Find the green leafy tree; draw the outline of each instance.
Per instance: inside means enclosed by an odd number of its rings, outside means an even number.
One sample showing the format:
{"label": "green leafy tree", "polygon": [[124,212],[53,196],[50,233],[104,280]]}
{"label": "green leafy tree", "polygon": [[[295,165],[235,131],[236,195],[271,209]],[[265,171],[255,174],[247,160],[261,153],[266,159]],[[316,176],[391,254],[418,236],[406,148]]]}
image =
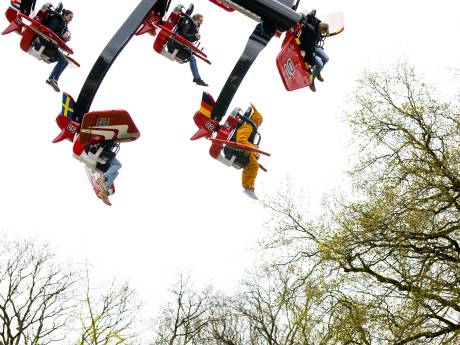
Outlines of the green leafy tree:
{"label": "green leafy tree", "polygon": [[[274,225],[274,238],[267,242],[267,246],[285,250],[289,254],[286,262],[299,262],[318,274],[333,274],[345,284],[339,289],[345,298],[340,308],[350,308],[362,321],[360,327],[355,327],[356,318],[351,319],[349,323],[355,343],[398,344],[453,344],[459,342],[460,318],[460,154],[460,114],[457,103],[442,101],[434,88],[419,78],[412,67],[400,63],[392,71],[368,72],[359,80],[355,98],[356,109],[346,115],[359,148],[358,161],[352,172],[353,192],[328,203],[326,213],[317,221],[307,221],[293,199],[288,196],[266,203],[276,218]],[[372,336],[357,340],[360,328]],[[344,339],[337,343],[350,343],[351,339]]]}

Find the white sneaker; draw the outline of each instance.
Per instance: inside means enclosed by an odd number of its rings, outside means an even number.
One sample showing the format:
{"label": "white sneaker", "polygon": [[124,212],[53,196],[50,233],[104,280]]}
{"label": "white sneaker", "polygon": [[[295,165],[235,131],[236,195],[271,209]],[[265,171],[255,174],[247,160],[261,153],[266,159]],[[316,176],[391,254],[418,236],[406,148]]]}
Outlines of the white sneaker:
{"label": "white sneaker", "polygon": [[244,191],[243,192],[249,197],[254,200],[259,200],[257,196],[254,191],[255,190],[249,189],[244,189]]}

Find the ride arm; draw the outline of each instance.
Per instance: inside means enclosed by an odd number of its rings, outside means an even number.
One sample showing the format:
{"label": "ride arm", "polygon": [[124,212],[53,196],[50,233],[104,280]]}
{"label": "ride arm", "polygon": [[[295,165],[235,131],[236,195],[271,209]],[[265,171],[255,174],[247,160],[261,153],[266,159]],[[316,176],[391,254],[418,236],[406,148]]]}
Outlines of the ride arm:
{"label": "ride arm", "polygon": [[225,114],[234,96],[246,74],[261,51],[264,49],[275,33],[275,29],[269,25],[259,23],[249,38],[248,42],[242,54],[227,80],[215,104],[211,113],[211,119],[220,122]]}
{"label": "ride arm", "polygon": [[240,7],[260,17],[263,23],[272,23],[276,30],[283,32],[288,30],[301,20],[301,15],[291,8],[293,1],[287,5],[288,1],[272,0],[232,0],[233,6],[235,8]]}
{"label": "ride arm", "polygon": [[75,106],[75,110],[74,115],[77,122],[81,122],[83,117],[89,110],[93,100],[105,76],[118,56],[134,35],[150,13],[153,11],[157,11],[163,14],[169,2],[166,0],[142,0],[136,8],[108,43],[96,61],[89,74],[81,90]]}

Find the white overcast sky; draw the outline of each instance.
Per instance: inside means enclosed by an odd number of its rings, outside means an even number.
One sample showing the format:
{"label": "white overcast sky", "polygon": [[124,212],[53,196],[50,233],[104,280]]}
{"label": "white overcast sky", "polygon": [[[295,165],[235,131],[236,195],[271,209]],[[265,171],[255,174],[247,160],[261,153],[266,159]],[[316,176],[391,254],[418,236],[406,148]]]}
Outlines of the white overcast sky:
{"label": "white overcast sky", "polygon": [[[116,182],[117,192],[111,199],[114,206],[108,207],[95,197],[87,180],[82,164],[71,157],[71,143],[51,144],[59,131],[54,120],[60,109],[61,96],[44,83],[52,68],[19,50],[19,36],[0,36],[0,63],[2,112],[0,143],[2,158],[0,177],[0,230],[9,234],[51,243],[63,257],[78,262],[90,261],[103,276],[116,275],[131,282],[143,299],[153,304],[161,300],[179,272],[190,272],[199,284],[214,283],[218,288],[232,289],[256,257],[256,241],[264,235],[264,216],[260,206],[243,195],[240,180],[241,172],[225,167],[208,156],[209,143],[204,140],[192,143],[189,139],[196,129],[192,117],[199,106],[203,89],[193,84],[189,66],[171,62],[152,50],[153,38],[147,35],[133,39],[111,68],[94,101],[92,110],[125,109],[129,111],[141,132],[140,140],[122,145],[118,158],[124,165]],[[452,89],[449,67],[459,67],[460,3],[454,0],[426,1],[303,0],[301,6],[307,9],[316,8],[319,13],[343,11],[346,30],[341,35],[328,39],[325,48],[331,59],[323,74],[326,83],[317,83],[317,94],[304,89],[289,93],[285,91],[274,63],[282,41],[275,38],[261,54],[241,85],[231,106],[247,107],[252,101],[264,116],[261,148],[272,153],[272,157],[261,161],[269,169],[269,173],[260,173],[256,183],[257,193],[262,197],[281,189],[288,175],[296,187],[303,189],[312,210],[318,210],[322,195],[346,186],[348,132],[342,120],[344,110],[351,108],[350,96],[360,72],[365,68],[391,66],[397,59],[408,60],[437,84],[440,93]],[[135,7],[138,1],[92,1],[68,0],[63,4],[74,11],[71,46],[82,67],[65,71],[60,80],[61,89],[77,97],[91,67],[108,41]],[[201,32],[203,45],[213,64],[209,66],[199,62],[200,75],[211,85],[207,90],[216,98],[243,49],[256,23],[238,13],[227,13],[206,0],[196,0],[195,10],[205,16]]]}

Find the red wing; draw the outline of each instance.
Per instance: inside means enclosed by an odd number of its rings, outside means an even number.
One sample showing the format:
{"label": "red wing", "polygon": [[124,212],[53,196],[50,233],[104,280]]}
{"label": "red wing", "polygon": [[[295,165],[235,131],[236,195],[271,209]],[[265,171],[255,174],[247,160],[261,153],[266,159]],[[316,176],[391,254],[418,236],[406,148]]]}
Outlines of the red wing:
{"label": "red wing", "polygon": [[[17,12],[15,12],[15,17],[11,20],[9,25],[1,34],[1,35],[5,35],[15,31],[19,34],[21,34],[22,28],[23,27],[22,23],[21,23],[16,20],[17,16]],[[9,10],[11,9],[10,7]]]}
{"label": "red wing", "polygon": [[118,142],[133,141],[140,137],[140,133],[128,112],[124,110],[108,110],[104,111],[98,111],[86,113],[83,118],[80,131],[80,141],[85,144],[91,141],[96,137],[102,137],[107,140],[113,140]]}
{"label": "red wing", "polygon": [[213,3],[220,7],[229,12],[233,12],[234,10],[234,8],[227,6],[224,2],[217,0],[209,0]]}
{"label": "red wing", "polygon": [[65,58],[73,65],[77,67],[81,67],[80,66],[79,62],[78,62],[74,59],[68,55],[65,55]]}
{"label": "red wing", "polygon": [[211,65],[211,62],[207,59],[207,55],[197,48],[190,42],[181,36],[173,32],[169,29],[159,24],[155,24],[155,26],[162,30],[164,35],[165,34],[170,38],[174,40],[178,43],[185,46],[191,50],[197,57]]}
{"label": "red wing", "polygon": [[196,57],[210,65],[212,64],[211,61],[202,56],[198,55],[195,54]]}
{"label": "red wing", "polygon": [[321,20],[321,21],[326,22],[329,26],[329,32],[328,37],[333,36],[339,34],[344,31],[343,14],[340,12],[336,12],[334,13],[330,13],[319,16]]}
{"label": "red wing", "polygon": [[66,139],[72,141],[80,126],[79,122],[73,121],[67,117],[61,114],[59,114],[56,119],[57,124],[61,131],[57,137],[51,142],[56,143],[57,143]]}
{"label": "red wing", "polygon": [[311,83],[310,77],[311,77],[309,70],[307,68],[298,45],[299,41],[292,33],[289,32],[285,34],[289,37],[283,45],[281,50],[276,59],[276,64],[284,85],[287,90],[290,91],[309,86]]}
{"label": "red wing", "polygon": [[262,151],[255,147],[246,145],[245,144],[241,144],[227,140],[212,138],[209,139],[214,143],[220,144],[224,144],[230,146],[247,151],[257,153],[268,156],[271,156],[271,154],[266,152]]}
{"label": "red wing", "polygon": [[[19,12],[18,11],[18,15],[23,21],[23,25],[34,31],[37,34],[59,47],[69,54],[73,54],[73,50],[67,46],[65,42],[60,38],[52,31],[48,28],[39,22]],[[30,24],[24,23],[24,19],[30,22]]]}

